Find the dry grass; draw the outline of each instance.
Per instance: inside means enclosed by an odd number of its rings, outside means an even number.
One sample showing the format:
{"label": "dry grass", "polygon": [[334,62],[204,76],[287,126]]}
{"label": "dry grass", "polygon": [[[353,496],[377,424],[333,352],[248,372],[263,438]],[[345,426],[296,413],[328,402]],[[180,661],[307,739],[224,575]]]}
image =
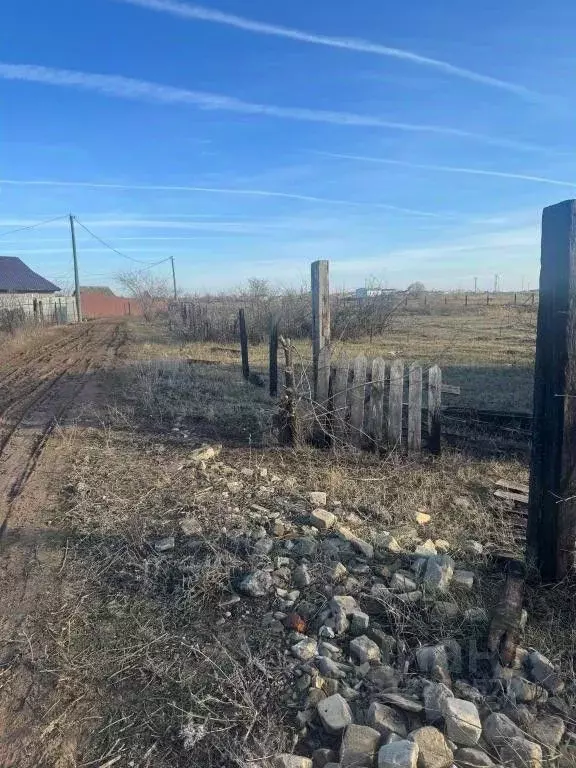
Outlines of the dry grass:
{"label": "dry grass", "polygon": [[[130,765],[157,768],[265,766],[267,756],[293,747],[296,730],[294,714],[302,702],[293,698],[292,659],[284,654],[284,643],[262,621],[275,604],[269,600],[231,602],[241,576],[258,564],[249,544],[252,529],[268,524],[261,514],[262,506],[296,526],[301,522],[307,490],[325,490],[340,520],[375,545],[387,530],[409,549],[425,538],[448,540],[459,561],[477,571],[478,583],[474,592],[454,591],[451,597],[461,607],[493,607],[505,578],[489,555],[472,561],[463,553],[466,539],[480,540],[488,553],[503,550],[522,556],[515,515],[507,504],[493,497],[495,480],[527,481],[526,465],[513,459],[483,460],[448,451],[440,458],[422,456],[409,460],[392,454],[385,459],[366,453],[331,453],[310,448],[283,450],[266,444],[272,406],[264,392],[243,383],[237,366],[190,363],[191,348],[177,349],[160,329],[151,341],[146,326],[134,327],[128,354],[133,359],[107,380],[115,400],[99,428],[62,431],[61,450],[69,456],[71,471],[56,509],[51,512],[54,527],[67,532],[68,542],[62,569],[70,594],[51,627],[50,671],[60,678],[61,703],[55,715],[60,731],[83,729],[87,734],[80,766]],[[529,624],[527,640],[571,673],[576,645],[576,631],[570,618],[575,603],[568,584],[549,591],[531,587],[528,592]],[[477,634],[461,621],[438,618],[430,603],[418,606],[397,602],[387,608],[383,629],[402,639],[406,660],[410,663],[419,644],[455,638],[464,644],[466,665]],[[207,437],[226,444],[218,460],[204,465],[190,462],[190,449]],[[313,567],[314,583],[308,597],[316,614],[325,606],[326,563],[320,557]],[[390,572],[407,564],[392,554],[383,564]],[[175,548],[160,552],[156,545],[166,536],[175,536]],[[432,515],[427,525],[416,523],[417,511]]]}
{"label": "dry grass", "polygon": [[[417,360],[425,365],[439,364],[443,370],[445,381],[462,388],[460,398],[447,398],[447,404],[499,410],[531,411],[537,306],[508,303],[503,296],[501,303],[487,307],[481,303],[465,307],[462,302],[446,305],[401,307],[392,316],[386,332],[373,338],[350,340],[344,335],[334,341],[334,357],[345,355],[352,357],[363,353],[370,358],[381,356],[387,359],[400,357],[410,361]],[[222,343],[182,342],[157,327],[153,341],[142,339],[134,345],[133,354],[142,359],[173,357],[240,367],[240,344]],[[265,372],[268,367],[268,349],[266,343],[250,346],[250,364],[256,371]],[[295,339],[294,345],[298,362],[306,367],[311,361],[311,343]]]}

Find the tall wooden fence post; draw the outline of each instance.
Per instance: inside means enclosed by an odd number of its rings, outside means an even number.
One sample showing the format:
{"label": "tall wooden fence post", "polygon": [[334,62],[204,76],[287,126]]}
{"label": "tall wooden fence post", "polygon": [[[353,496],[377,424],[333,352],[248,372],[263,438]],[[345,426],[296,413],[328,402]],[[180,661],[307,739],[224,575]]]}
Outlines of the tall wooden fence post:
{"label": "tall wooden fence post", "polygon": [[274,316],[271,320],[269,350],[269,392],[271,397],[276,397],[278,392],[278,336],[279,322],[278,318]]}
{"label": "tall wooden fence post", "polygon": [[246,327],[245,314],[244,309],[239,309],[239,328],[241,349],[242,369],[242,374],[244,379],[248,380],[250,373],[249,368],[248,345],[248,339]]}
{"label": "tall wooden fence post", "polygon": [[533,431],[527,547],[528,558],[537,564],[543,580],[561,580],[574,569],[576,558],[576,200],[568,200],[544,209],[542,221],[541,262],[535,369]]}
{"label": "tall wooden fence post", "polygon": [[313,365],[314,387],[314,398],[316,402],[326,405],[328,399],[330,372],[330,311],[329,288],[329,262],[325,260],[312,262],[311,269],[312,304],[313,342]]}

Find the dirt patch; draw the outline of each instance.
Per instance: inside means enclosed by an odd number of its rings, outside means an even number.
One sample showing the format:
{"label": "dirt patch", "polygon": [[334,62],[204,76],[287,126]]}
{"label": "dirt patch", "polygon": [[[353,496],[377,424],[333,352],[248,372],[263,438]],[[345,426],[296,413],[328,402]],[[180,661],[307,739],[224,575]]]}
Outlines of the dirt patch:
{"label": "dirt patch", "polygon": [[[54,535],[47,512],[58,489],[58,477],[65,473],[63,453],[53,450],[52,436],[73,409],[85,407],[95,392],[85,389],[87,383],[123,343],[124,332],[119,325],[99,323],[68,328],[13,353],[0,370],[0,519],[0,571],[3,587],[0,594],[2,673],[2,688],[0,696],[0,764],[8,766],[40,766],[51,750],[49,742],[54,730],[47,717],[53,702],[55,679],[40,663],[47,653],[45,629],[47,618],[63,599],[61,589],[61,569],[66,550],[66,536]],[[65,755],[74,753],[69,745],[61,744],[55,766],[75,765]]]}

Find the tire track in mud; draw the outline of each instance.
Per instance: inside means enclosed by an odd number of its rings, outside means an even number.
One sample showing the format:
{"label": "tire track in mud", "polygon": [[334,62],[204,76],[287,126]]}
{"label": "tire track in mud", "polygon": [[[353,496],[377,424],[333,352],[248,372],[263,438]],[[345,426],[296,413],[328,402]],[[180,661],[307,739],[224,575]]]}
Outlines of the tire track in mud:
{"label": "tire track in mud", "polygon": [[[5,450],[10,447],[11,440],[27,421],[35,422],[34,415],[40,415],[40,429],[32,438],[27,457],[22,456],[22,451],[17,451],[17,460],[25,465],[9,485],[0,482],[0,512],[4,515],[0,527],[0,540],[5,532],[13,503],[21,493],[27,481],[33,472],[43,448],[55,427],[64,416],[86,383],[86,377],[91,371],[98,357],[104,358],[110,349],[117,350],[124,340],[119,326],[115,326],[109,338],[95,337],[89,345],[84,346],[80,356],[75,359],[68,357],[49,371],[55,375],[49,382],[43,381],[27,390],[23,397],[13,399],[0,415],[0,459],[4,458]],[[19,407],[20,411],[4,433],[1,432],[3,424],[12,410]],[[71,383],[65,379],[72,374],[79,379]],[[60,384],[64,391],[59,393]],[[8,464],[14,463],[14,457]],[[42,413],[43,407],[47,413]]]}
{"label": "tire track in mud", "polygon": [[0,575],[4,587],[0,591],[0,656],[12,660],[0,665],[0,767],[37,768],[41,765],[52,766],[75,765],[75,762],[63,762],[67,747],[56,744],[58,757],[45,761],[44,713],[50,712],[58,700],[55,679],[47,679],[34,663],[35,654],[43,652],[43,627],[52,620],[52,606],[56,611],[66,592],[60,575],[66,532],[51,529],[47,513],[54,500],[55,485],[51,479],[66,470],[57,452],[44,453],[56,428],[77,405],[97,403],[98,386],[92,391],[88,385],[92,375],[113,362],[126,338],[125,326],[104,322],[96,323],[85,333],[75,334],[65,346],[59,343],[43,354],[43,360],[35,372],[30,360],[20,355],[20,370],[15,371],[8,391],[0,394],[0,410],[4,424],[0,423]]}

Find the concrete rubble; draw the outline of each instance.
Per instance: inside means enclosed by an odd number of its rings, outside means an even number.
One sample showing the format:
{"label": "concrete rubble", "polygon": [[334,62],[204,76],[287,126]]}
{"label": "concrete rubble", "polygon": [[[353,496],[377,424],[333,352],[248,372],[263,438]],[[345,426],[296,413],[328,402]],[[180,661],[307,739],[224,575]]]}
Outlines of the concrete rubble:
{"label": "concrete rubble", "polygon": [[[273,506],[265,491],[224,535],[229,552],[240,553],[247,567],[234,574],[219,604],[226,607],[225,622],[238,612],[251,610],[281,656],[289,683],[279,696],[293,720],[293,754],[280,753],[261,765],[270,768],[494,768],[504,765],[513,768],[569,768],[568,751],[576,752],[576,682],[562,676],[556,664],[539,651],[522,645],[522,635],[510,666],[502,666],[498,658],[483,659],[477,666],[470,665],[471,648],[483,648],[491,616],[477,593],[481,584],[480,564],[486,562],[488,550],[477,540],[453,544],[445,539],[409,537],[396,530],[368,532],[358,525],[359,516],[346,511],[324,491],[317,489]],[[415,521],[432,536],[434,524],[423,511]],[[170,558],[172,542],[160,540],[155,545],[157,553]],[[296,514],[289,514],[290,502],[296,506]],[[209,459],[203,448],[202,461]]]}

